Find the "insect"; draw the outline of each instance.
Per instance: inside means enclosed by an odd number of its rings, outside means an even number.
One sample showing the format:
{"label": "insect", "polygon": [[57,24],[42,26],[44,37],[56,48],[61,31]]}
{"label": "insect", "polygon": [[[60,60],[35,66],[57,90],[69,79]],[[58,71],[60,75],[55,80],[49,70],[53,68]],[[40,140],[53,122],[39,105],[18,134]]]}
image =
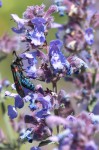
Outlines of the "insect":
{"label": "insect", "polygon": [[15,51],[14,53],[16,57],[16,60],[12,62],[11,67],[12,72],[14,81],[15,82],[15,86],[18,93],[21,97],[25,97],[25,95],[24,88],[22,87],[24,87],[30,90],[35,91],[35,87],[33,83],[29,80],[30,79],[26,77],[23,73],[23,69],[22,68],[23,64],[22,63],[22,59],[16,55]]}

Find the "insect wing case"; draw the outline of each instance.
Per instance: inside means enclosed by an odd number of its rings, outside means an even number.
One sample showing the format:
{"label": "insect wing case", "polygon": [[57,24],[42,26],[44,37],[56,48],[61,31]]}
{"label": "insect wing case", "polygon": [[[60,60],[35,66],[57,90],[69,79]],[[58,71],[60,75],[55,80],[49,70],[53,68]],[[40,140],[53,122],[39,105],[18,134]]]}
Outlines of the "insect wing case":
{"label": "insect wing case", "polygon": [[16,89],[18,93],[21,97],[25,97],[25,93],[24,93],[23,89],[20,78],[20,69],[18,65],[17,66],[16,62],[14,62],[11,64],[11,68],[12,72],[15,85]]}

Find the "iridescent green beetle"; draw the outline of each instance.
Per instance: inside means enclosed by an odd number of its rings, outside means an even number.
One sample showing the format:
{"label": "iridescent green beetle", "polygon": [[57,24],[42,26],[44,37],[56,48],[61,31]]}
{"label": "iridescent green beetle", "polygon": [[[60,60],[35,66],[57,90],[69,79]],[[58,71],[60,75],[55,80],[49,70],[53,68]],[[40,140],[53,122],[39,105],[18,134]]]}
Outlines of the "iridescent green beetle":
{"label": "iridescent green beetle", "polygon": [[12,72],[15,85],[16,89],[18,93],[21,97],[25,97],[25,95],[24,88],[22,87],[24,87],[30,90],[34,92],[35,91],[35,87],[33,83],[26,77],[25,76],[22,71],[22,62],[21,64],[22,61],[23,60],[16,55],[17,58],[16,59],[13,63],[12,61],[11,68]]}

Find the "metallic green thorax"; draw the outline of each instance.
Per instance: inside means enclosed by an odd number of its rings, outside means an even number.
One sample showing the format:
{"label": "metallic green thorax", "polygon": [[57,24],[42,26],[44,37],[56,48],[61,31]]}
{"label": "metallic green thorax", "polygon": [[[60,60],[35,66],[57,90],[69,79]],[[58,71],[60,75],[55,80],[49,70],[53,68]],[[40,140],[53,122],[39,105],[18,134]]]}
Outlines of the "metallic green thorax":
{"label": "metallic green thorax", "polygon": [[13,77],[15,84],[16,89],[18,93],[21,97],[25,97],[24,88],[22,87],[24,87],[34,92],[35,91],[35,87],[33,83],[26,77],[25,76],[22,71],[22,69],[21,64],[17,61],[19,60],[15,61],[11,64],[11,68],[13,76]]}

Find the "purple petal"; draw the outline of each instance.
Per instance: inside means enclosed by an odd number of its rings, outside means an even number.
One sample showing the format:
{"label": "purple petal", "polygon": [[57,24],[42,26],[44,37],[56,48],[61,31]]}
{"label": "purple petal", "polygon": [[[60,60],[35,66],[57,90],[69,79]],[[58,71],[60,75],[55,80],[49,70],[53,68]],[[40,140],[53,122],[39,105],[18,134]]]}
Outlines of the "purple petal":
{"label": "purple petal", "polygon": [[16,23],[17,23],[18,27],[18,29],[24,28],[23,27],[25,23],[25,20],[20,18],[15,14],[11,14],[11,16]]}
{"label": "purple petal", "polygon": [[29,150],[41,150],[41,148],[37,147],[33,147]]}
{"label": "purple petal", "polygon": [[92,141],[88,142],[85,148],[85,150],[98,150],[98,148],[94,142],[95,141]]}
{"label": "purple petal", "polygon": [[48,110],[43,109],[41,110],[37,112],[36,111],[36,115],[35,113],[36,117],[40,118],[44,118],[48,116],[49,115],[47,111]]}
{"label": "purple petal", "polygon": [[8,116],[12,119],[16,118],[18,114],[14,106],[8,105]]}
{"label": "purple petal", "polygon": [[15,107],[20,109],[21,108],[24,106],[24,103],[22,98],[18,95],[15,97]]}
{"label": "purple petal", "polygon": [[86,69],[87,68],[88,68],[87,64],[81,59],[79,57],[75,56],[71,56],[67,58],[69,59],[68,60],[70,64],[74,70],[75,73],[77,71],[83,67]]}
{"label": "purple petal", "polygon": [[44,52],[37,50],[37,56],[41,59],[47,62],[48,62],[48,54],[47,56]]}
{"label": "purple petal", "polygon": [[47,97],[38,97],[37,99],[42,105],[44,109],[49,109],[51,106],[51,101],[50,103],[51,97],[49,96],[45,96]]}
{"label": "purple petal", "polygon": [[12,84],[11,86],[12,90],[16,90],[15,84]]}
{"label": "purple petal", "polygon": [[47,126],[51,127],[52,129],[54,126],[61,125],[66,125],[66,120],[63,118],[55,116],[50,116],[46,118],[46,122]]}
{"label": "purple petal", "polygon": [[39,32],[36,30],[32,31],[27,33],[27,39],[31,40],[31,44],[32,44],[36,45],[34,46],[43,45],[45,41],[45,36],[43,32]]}
{"label": "purple petal", "polygon": [[1,92],[3,87],[2,86],[0,83],[0,92]]}
{"label": "purple petal", "polygon": [[32,97],[28,95],[23,98],[23,99],[25,102],[29,102],[32,98]]}
{"label": "purple petal", "polygon": [[62,42],[59,40],[54,40],[50,42],[50,46],[49,51],[50,62],[54,70],[54,73],[57,73],[61,71],[62,72],[65,67],[66,71],[66,74],[70,74],[69,75],[72,73],[70,64],[66,59],[62,52],[61,53],[61,49],[60,49],[62,45]]}
{"label": "purple petal", "polygon": [[44,16],[44,18],[49,18],[49,15],[50,17],[52,13],[57,12],[57,10],[58,10],[56,5],[51,5],[47,11],[46,12]]}
{"label": "purple petal", "polygon": [[12,29],[12,31],[18,34],[20,34],[24,32],[24,29],[23,28],[19,29],[14,27],[10,28]]}
{"label": "purple petal", "polygon": [[30,21],[34,24],[45,24],[46,22],[47,21],[43,18],[40,17],[36,17]]}
{"label": "purple petal", "polygon": [[62,89],[61,89],[58,94],[58,100],[60,101],[64,100],[62,101],[66,101],[65,102],[70,100],[70,96]]}
{"label": "purple petal", "polygon": [[19,94],[8,92],[10,91],[6,91],[5,94],[5,96],[14,97],[15,97]]}
{"label": "purple petal", "polygon": [[73,116],[69,115],[66,119],[67,121],[76,122],[77,120],[78,119]]}
{"label": "purple petal", "polygon": [[8,87],[10,85],[10,81],[8,80],[3,80],[3,84],[2,82],[3,86]]}
{"label": "purple petal", "polygon": [[8,91],[5,91],[5,96],[10,96],[12,94]]}
{"label": "purple petal", "polygon": [[35,31],[36,29],[39,33],[40,32],[44,33],[46,29],[46,26],[39,24],[35,26]]}
{"label": "purple petal", "polygon": [[56,23],[52,23],[51,26],[51,28],[59,28],[63,26],[63,25]]}
{"label": "purple petal", "polygon": [[97,102],[93,109],[92,113],[96,115],[99,115],[99,102]]}
{"label": "purple petal", "polygon": [[92,45],[94,42],[94,38],[93,29],[91,28],[89,28],[85,30],[85,39],[87,44]]}
{"label": "purple petal", "polygon": [[58,40],[52,40],[50,43],[50,48],[54,46],[57,46],[60,50],[61,46],[62,48],[63,42],[57,39]]}
{"label": "purple petal", "polygon": [[23,88],[25,95],[27,95],[32,91],[24,87]]}
{"label": "purple petal", "polygon": [[34,58],[32,54],[30,53],[22,53],[24,54],[20,54],[20,57],[24,59],[29,58],[29,59],[33,59]]}

